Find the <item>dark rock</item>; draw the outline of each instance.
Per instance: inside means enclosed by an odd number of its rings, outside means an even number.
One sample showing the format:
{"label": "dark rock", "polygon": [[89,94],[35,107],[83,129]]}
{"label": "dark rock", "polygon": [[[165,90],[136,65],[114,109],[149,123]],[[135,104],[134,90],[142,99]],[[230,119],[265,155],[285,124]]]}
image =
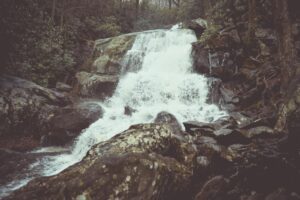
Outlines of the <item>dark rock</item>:
{"label": "dark rock", "polygon": [[183,27],[186,28],[194,30],[197,36],[201,36],[204,31],[207,27],[207,21],[203,19],[199,18],[197,19],[191,20],[183,24]]}
{"label": "dark rock", "polygon": [[194,63],[195,71],[196,71],[201,74],[209,74],[210,72],[210,68],[209,53],[209,49],[204,47],[197,43],[194,43],[193,46],[193,53]]}
{"label": "dark rock", "polygon": [[11,195],[6,199],[37,199],[42,196],[46,199],[81,199],[164,199],[189,198],[185,192],[189,187],[193,169],[193,163],[196,158],[196,150],[172,133],[172,129],[167,125],[148,124],[132,126],[129,130],[122,133],[105,142],[99,143],[90,150],[85,158],[79,163],[65,170],[56,176],[41,178],[32,181],[26,186]]}
{"label": "dark rock", "polygon": [[0,136],[4,138],[19,138],[30,137],[38,140],[46,133],[48,120],[55,110],[64,106],[70,103],[69,98],[61,93],[50,90],[51,89],[44,88],[26,80],[10,76],[0,76],[0,81]]}
{"label": "dark rock", "polygon": [[103,111],[100,105],[96,103],[92,102],[84,102],[78,103],[61,109],[50,119],[49,126],[49,134],[45,136],[43,141],[43,145],[63,145],[69,142],[81,133],[81,131],[97,120],[102,117]]}
{"label": "dark rock", "polygon": [[211,136],[216,134],[213,134],[213,131],[218,130],[222,128],[224,129],[229,128],[234,128],[236,125],[236,123],[232,117],[227,116],[225,117],[219,118],[219,119],[213,122],[209,123],[194,121],[185,122],[183,123],[186,131],[191,134],[199,133],[201,134],[205,134]]}
{"label": "dark rock", "polygon": [[73,89],[72,88],[71,86],[61,82],[57,82],[56,85],[55,89],[61,92],[69,92]]}
{"label": "dark rock", "polygon": [[204,156],[198,156],[196,159],[197,164],[201,167],[203,168],[207,168],[211,163],[211,162],[208,157]]}
{"label": "dark rock", "polygon": [[236,72],[236,68],[233,60],[233,56],[230,52],[215,50],[213,51],[206,47],[200,44],[196,43],[193,44],[194,47],[193,52],[195,71],[201,74],[203,74],[216,78],[223,80],[230,80]]}
{"label": "dark rock", "polygon": [[209,131],[213,131],[215,129],[214,124],[210,123],[201,122],[195,121],[190,121],[188,122],[184,122],[183,124],[185,128],[185,131],[189,133],[192,133],[197,130],[204,130],[204,129]]}
{"label": "dark rock", "polygon": [[263,196],[254,192],[252,193],[254,194],[248,195],[242,195],[240,199],[243,200],[263,200]]}
{"label": "dark rock", "polygon": [[177,134],[181,133],[182,130],[181,125],[178,121],[175,116],[167,112],[162,112],[158,113],[154,121],[154,123],[163,124],[165,123],[166,124],[170,125],[172,128],[174,133],[179,133]]}
{"label": "dark rock", "polygon": [[228,181],[222,176],[218,176],[214,177],[205,183],[205,184],[199,193],[196,195],[195,200],[217,200],[226,199],[225,195],[225,191],[228,184]]}
{"label": "dark rock", "polygon": [[227,146],[233,144],[242,144],[249,143],[248,137],[247,139],[241,132],[237,130],[227,129],[220,129],[216,131],[213,133],[217,136],[216,138],[219,143]]}
{"label": "dark rock", "polygon": [[221,79],[213,78],[209,78],[209,83],[210,89],[208,97],[208,103],[210,103],[214,104],[219,105],[222,97],[220,92],[220,88],[222,83]]}
{"label": "dark rock", "polygon": [[236,122],[238,127],[240,128],[245,127],[245,126],[250,124],[252,122],[252,118],[249,117],[239,112],[231,112],[230,115]]}
{"label": "dark rock", "polygon": [[274,31],[271,29],[258,28],[257,30],[256,28],[255,35],[256,37],[260,39],[270,39],[272,40],[276,38]]}
{"label": "dark rock", "polygon": [[256,115],[254,119],[249,117],[248,120],[245,120],[244,123],[239,124],[239,126],[238,127],[242,129],[249,129],[254,128],[260,126],[264,126],[273,127],[275,124],[275,120],[273,116],[269,116],[264,118],[256,118]]}
{"label": "dark rock", "polygon": [[130,116],[135,112],[136,112],[136,110],[128,106],[125,106],[124,110],[124,114]]}
{"label": "dark rock", "polygon": [[293,23],[292,30],[293,35],[299,35],[300,33],[300,23],[295,23],[294,25]]}
{"label": "dark rock", "polygon": [[114,75],[98,75],[85,72],[80,72],[76,74],[77,82],[77,91],[78,95],[82,97],[93,98],[97,98],[104,99],[107,97],[112,96],[117,85],[118,80],[118,76]]}
{"label": "dark rock", "polygon": [[211,163],[214,156],[219,155],[224,151],[223,147],[220,145],[218,143],[214,138],[205,136],[200,136],[202,137],[198,137],[194,142],[200,155],[205,158],[207,159],[207,164]]}
{"label": "dark rock", "polygon": [[226,88],[223,84],[220,88],[220,93],[221,91],[222,98],[226,104],[234,103],[233,104],[239,103],[239,97],[235,94],[233,90],[229,88]]}
{"label": "dark rock", "polygon": [[220,137],[232,134],[234,130],[230,129],[223,128],[225,129],[219,129],[215,131],[214,132],[215,135],[218,136],[222,136]]}
{"label": "dark rock", "polygon": [[235,43],[240,44],[241,43],[241,39],[237,30],[235,29],[234,29],[229,32],[228,33],[229,35]]}
{"label": "dark rock", "polygon": [[300,136],[299,132],[300,128],[300,122],[299,124],[300,118],[300,110],[299,108],[289,116],[288,121],[289,121],[288,128],[289,134],[288,138],[289,142],[289,148],[296,148],[300,147]]}
{"label": "dark rock", "polygon": [[268,127],[264,126],[257,126],[259,127],[255,127],[245,131],[242,131],[242,134],[246,137],[251,139],[252,138],[262,136],[266,136],[270,135],[269,136],[274,134],[274,130]]}

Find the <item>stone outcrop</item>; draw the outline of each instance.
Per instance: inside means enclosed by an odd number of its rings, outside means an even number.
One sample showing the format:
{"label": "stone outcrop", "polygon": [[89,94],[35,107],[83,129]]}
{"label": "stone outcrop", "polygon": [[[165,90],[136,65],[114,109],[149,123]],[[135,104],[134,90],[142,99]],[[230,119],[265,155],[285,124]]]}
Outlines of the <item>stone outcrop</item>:
{"label": "stone outcrop", "polygon": [[[299,39],[299,14],[292,8],[298,4],[293,1],[265,1],[255,0],[250,2],[226,0],[210,4],[210,12],[205,13],[208,22],[208,26],[198,41],[193,46],[193,54],[195,62],[195,70],[210,77],[213,77],[216,81],[211,83],[215,87],[211,93],[210,101],[214,103],[220,103],[220,107],[230,111],[243,111],[247,116],[269,117],[276,121],[272,126],[277,132],[287,132],[288,124],[287,120],[289,115],[292,115],[298,109],[297,97],[299,82],[299,74],[300,64],[298,56],[299,52],[296,45]],[[207,8],[207,5],[204,0],[203,6]]]}
{"label": "stone outcrop", "polygon": [[48,127],[48,133],[42,139],[42,145],[64,145],[69,142],[81,133],[83,129],[88,128],[90,124],[91,124],[103,116],[103,111],[100,105],[95,102],[83,101],[85,102],[74,103],[73,105],[62,108],[58,110],[53,114],[49,120]]}
{"label": "stone outcrop", "polygon": [[125,34],[115,37],[103,39],[96,40],[94,46],[93,52],[81,68],[82,71],[76,74],[76,81],[75,85],[74,94],[80,97],[87,98],[94,98],[103,99],[112,95],[117,85],[122,69],[122,62],[125,54],[131,47],[136,37],[137,33],[132,33],[130,34]]}
{"label": "stone outcrop", "polygon": [[[201,156],[198,161],[207,167],[209,163],[221,162],[223,166],[229,166],[230,173],[237,173],[230,176],[212,178],[202,185],[196,198],[219,199],[300,199],[298,186],[299,172],[297,168],[300,157],[294,152],[299,152],[299,126],[295,123],[299,118],[299,105],[298,101],[299,75],[300,68],[298,43],[299,39],[299,14],[294,8],[300,5],[297,1],[262,1],[258,0],[248,1],[234,1],[228,0],[209,3],[204,0],[203,5],[206,11],[208,6],[211,11],[204,14],[208,22],[208,26],[198,41],[193,46],[193,51],[195,70],[209,77],[213,78],[210,84],[214,87],[210,94],[210,102],[218,103],[220,107],[228,111],[230,118],[225,120],[225,124],[220,125],[218,121],[211,124],[196,122],[188,122],[184,123],[187,132],[196,137],[196,144],[206,145],[210,147],[209,155],[219,155],[222,160],[214,161],[208,156]],[[213,172],[211,176],[229,173],[226,170],[221,173],[217,168],[218,173]],[[235,163],[236,169],[231,168],[229,163]],[[289,169],[288,165],[294,165]]]}
{"label": "stone outcrop", "polygon": [[121,69],[121,65],[123,57],[126,53],[131,47],[133,43],[136,36],[136,33],[132,33],[130,34],[126,34],[119,36],[111,38],[97,40],[95,43],[94,51],[93,55],[95,59],[93,65],[92,63],[91,73],[100,74],[112,74],[117,75],[120,73]]}
{"label": "stone outcrop", "polygon": [[55,109],[63,107],[70,103],[69,98],[63,94],[37,85],[32,82],[22,79],[10,76],[0,76],[0,127],[1,147],[8,147],[14,149],[14,147],[21,150],[29,149],[39,145],[39,140],[47,131],[47,125],[48,121]]}
{"label": "stone outcrop", "polygon": [[168,125],[148,124],[132,126],[130,129],[114,137],[107,142],[103,142],[93,147],[86,156],[83,161],[69,168],[58,175],[52,177],[36,179],[20,190],[16,192],[6,199],[37,199],[42,196],[46,199],[171,199],[185,197],[184,192],[188,189],[193,172],[194,162],[196,151],[183,137],[174,134]]}
{"label": "stone outcrop", "polygon": [[194,31],[197,36],[201,36],[203,32],[204,32],[208,25],[206,20],[205,20],[201,18],[197,18],[199,19],[190,20],[186,22],[183,23],[182,27],[185,28],[189,29],[194,30]]}
{"label": "stone outcrop", "polygon": [[77,82],[77,84],[75,89],[77,94],[81,97],[89,98],[93,98],[104,99],[112,95],[117,85],[118,81],[118,76],[116,75],[100,75],[84,72],[80,72],[76,74]]}

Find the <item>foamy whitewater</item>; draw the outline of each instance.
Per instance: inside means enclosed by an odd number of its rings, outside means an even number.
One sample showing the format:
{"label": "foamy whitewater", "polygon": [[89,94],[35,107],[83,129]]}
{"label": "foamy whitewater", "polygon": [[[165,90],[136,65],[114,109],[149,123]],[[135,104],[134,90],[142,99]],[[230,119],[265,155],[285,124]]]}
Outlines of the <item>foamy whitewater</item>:
{"label": "foamy whitewater", "polygon": [[[148,123],[153,121],[159,112],[165,111],[175,115],[179,122],[194,120],[208,122],[215,120],[227,114],[219,110],[217,106],[207,104],[206,102],[209,90],[207,78],[199,74],[193,73],[191,53],[192,49],[192,43],[196,41],[196,37],[191,30],[179,29],[174,28],[170,30],[161,30],[146,32],[138,34],[132,47],[127,53],[123,60],[123,65],[122,74],[116,90],[113,96],[109,99],[103,102],[98,102],[104,111],[104,116],[89,127],[78,137],[71,148],[70,153],[53,156],[48,156],[43,158],[38,162],[33,164],[30,169],[30,173],[21,181],[17,181],[6,187],[6,190],[12,190],[22,186],[35,177],[55,175],[71,165],[80,161],[92,146],[113,136],[129,128],[130,125],[141,123]],[[124,107],[128,106],[136,111],[130,116],[124,114]],[[50,150],[46,148],[39,151],[45,152]]]}

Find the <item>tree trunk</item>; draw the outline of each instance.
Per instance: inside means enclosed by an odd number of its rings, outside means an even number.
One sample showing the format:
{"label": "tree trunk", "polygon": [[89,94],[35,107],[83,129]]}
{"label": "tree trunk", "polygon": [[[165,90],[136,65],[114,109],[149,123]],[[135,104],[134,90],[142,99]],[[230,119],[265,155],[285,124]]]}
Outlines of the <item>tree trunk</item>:
{"label": "tree trunk", "polygon": [[52,7],[51,18],[54,23],[54,21],[56,8],[56,4],[57,0],[53,0]]}
{"label": "tree trunk", "polygon": [[135,7],[136,17],[136,21],[138,19],[139,11],[139,6],[140,0],[136,0],[135,3]]}

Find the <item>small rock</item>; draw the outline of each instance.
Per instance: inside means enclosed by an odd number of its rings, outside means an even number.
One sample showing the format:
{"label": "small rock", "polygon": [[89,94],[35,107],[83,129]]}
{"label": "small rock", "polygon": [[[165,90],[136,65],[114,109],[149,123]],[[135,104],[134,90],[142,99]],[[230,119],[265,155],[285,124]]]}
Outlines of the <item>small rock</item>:
{"label": "small rock", "polygon": [[129,106],[125,106],[124,110],[124,114],[130,116],[135,112],[138,111],[134,109]]}
{"label": "small rock", "polygon": [[189,133],[194,131],[198,129],[207,129],[214,130],[214,125],[210,123],[207,123],[195,121],[188,121],[190,122],[185,122],[183,123],[185,128],[186,132],[190,132]]}

